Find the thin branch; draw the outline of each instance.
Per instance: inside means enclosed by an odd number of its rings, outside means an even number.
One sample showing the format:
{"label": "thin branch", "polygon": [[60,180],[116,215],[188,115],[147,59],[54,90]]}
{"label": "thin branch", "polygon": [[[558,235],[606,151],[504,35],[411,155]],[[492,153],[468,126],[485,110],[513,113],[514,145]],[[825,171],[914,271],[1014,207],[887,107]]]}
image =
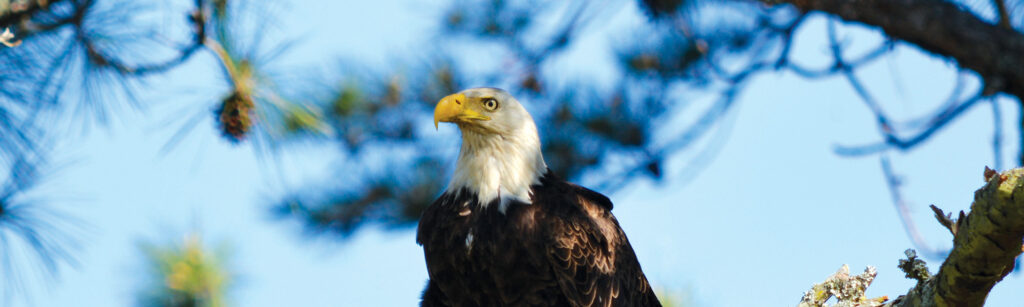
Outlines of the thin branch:
{"label": "thin branch", "polygon": [[[943,105],[942,110],[937,113],[951,112],[956,109],[962,99],[963,91],[966,86],[966,75],[962,69],[957,73],[954,85],[951,91]],[[919,129],[934,124],[935,116],[931,115],[927,115],[919,118],[913,119],[903,122],[893,123],[897,127],[902,127],[914,129]]]}
{"label": "thin branch", "polygon": [[656,149],[647,151],[646,158],[625,169],[619,173],[613,175],[605,176],[606,180],[593,185],[596,189],[610,194],[621,188],[634,177],[649,171],[648,166],[654,162],[688,147],[694,143],[696,139],[704,135],[733,105],[742,85],[731,86],[722,93],[717,101],[710,106],[688,129],[677,136],[670,142]]}
{"label": "thin branch", "polygon": [[[834,75],[841,72],[841,66],[839,62],[834,60],[832,64],[826,68],[807,68],[790,60],[786,60],[787,65],[784,67],[804,78],[813,79],[827,77]],[[891,40],[885,40],[877,47],[859,57],[849,60],[842,60],[843,66],[847,67],[851,70],[855,70],[856,68],[872,62],[891,52],[896,43]]]}
{"label": "thin branch", "polygon": [[789,54],[790,56],[791,47],[793,43],[793,34],[798,26],[805,20],[807,15],[806,12],[801,12],[792,22],[781,31],[782,49],[778,58],[775,64],[775,68],[778,69],[783,67],[790,63]]}
{"label": "thin branch", "polygon": [[1009,29],[1013,29],[1010,23],[1010,19],[1008,11],[1004,0],[993,0],[995,6],[997,11],[998,18],[998,25],[1004,28]]}
{"label": "thin branch", "polygon": [[[98,49],[92,39],[85,33],[81,24],[76,25],[76,31],[78,38],[82,43],[90,60],[95,64],[112,68],[120,73],[140,76],[153,73],[159,73],[178,66],[189,58],[206,43],[206,26],[207,14],[204,0],[195,0],[195,9],[188,15],[193,31],[191,41],[179,50],[176,56],[166,60],[146,64],[130,65],[117,58],[107,55]],[[80,14],[84,14],[86,8],[79,8]],[[90,4],[94,1],[87,1],[86,5]]]}
{"label": "thin branch", "polygon": [[835,64],[838,69],[875,116],[879,129],[886,134],[892,134],[893,128],[880,105],[856,76],[850,66],[843,62],[842,48],[838,41],[835,25],[835,20],[830,19],[827,25],[827,30],[830,47]]}
{"label": "thin branch", "polygon": [[964,211],[960,211],[959,215],[957,219],[953,219],[952,213],[947,214],[942,210],[933,204],[929,206],[932,210],[936,219],[941,225],[949,230],[951,234],[955,237],[958,232],[962,222],[965,221],[965,215]]}
{"label": "thin branch", "polygon": [[[651,166],[656,164],[665,157],[688,148],[708,131],[730,110],[749,78],[758,73],[792,66],[792,62],[788,61],[789,46],[792,41],[792,35],[795,30],[805,19],[806,14],[800,14],[784,26],[772,25],[766,17],[761,20],[768,30],[767,38],[777,37],[782,39],[782,48],[778,57],[768,60],[762,59],[764,52],[771,49],[771,44],[756,44],[746,67],[736,72],[731,72],[718,65],[713,54],[706,54],[706,64],[714,77],[725,84],[725,88],[718,95],[718,99],[710,106],[684,131],[680,133],[665,144],[645,150],[644,156],[632,165],[613,175],[605,176],[606,180],[595,185],[597,189],[607,193],[612,193],[616,190],[625,186],[626,182],[638,175],[651,172]],[[885,52],[872,52],[858,59],[858,63],[871,61]],[[691,40],[695,37],[687,35]]]}
{"label": "thin branch", "polygon": [[995,170],[1002,170],[1002,142],[1003,128],[1001,110],[998,101],[995,97],[989,99],[992,110],[993,118],[993,133],[992,142],[994,159],[993,163]]}
{"label": "thin branch", "polygon": [[957,104],[952,102],[957,100],[960,94],[960,78],[946,104],[949,106],[930,119],[927,128],[917,135],[908,139],[900,138],[895,131],[892,122],[884,112],[878,102],[870,93],[853,71],[853,67],[844,62],[835,27],[835,20],[828,22],[828,38],[830,42],[830,48],[837,68],[876,118],[878,129],[885,139],[882,143],[859,146],[837,146],[834,151],[841,156],[858,156],[877,153],[892,148],[903,150],[908,150],[919,144],[944,127],[949,122],[974,105],[983,97],[984,89],[979,89],[978,93],[962,103]]}
{"label": "thin branch", "polygon": [[945,257],[945,251],[934,249],[928,245],[918,230],[912,216],[908,205],[902,195],[901,190],[902,182],[898,176],[893,171],[889,158],[883,155],[880,159],[881,167],[895,208],[906,232],[915,246],[930,258],[939,259]]}
{"label": "thin branch", "polygon": [[657,148],[646,150],[646,158],[625,169],[618,174],[606,176],[606,180],[595,185],[596,189],[609,193],[621,188],[631,179],[637,175],[649,172],[649,166],[667,156],[687,148],[714,126],[731,108],[742,89],[751,76],[766,71],[773,66],[773,62],[767,61],[753,62],[739,72],[731,73],[720,67],[709,56],[708,65],[711,71],[726,84],[726,88],[719,93],[719,98],[693,123],[684,131],[675,137],[669,142]]}
{"label": "thin branch", "polygon": [[885,141],[873,144],[854,146],[847,146],[837,145],[833,152],[842,156],[860,156],[877,153],[893,148],[904,151],[912,148],[926,140],[964,112],[972,107],[983,98],[981,89],[977,94],[957,105],[954,109],[949,112],[943,112],[937,115],[933,119],[933,124],[917,134],[908,138],[901,138],[891,131],[883,134]]}
{"label": "thin branch", "polygon": [[545,59],[549,58],[551,54],[567,47],[572,38],[590,19],[584,19],[583,14],[587,9],[590,2],[584,1],[580,2],[579,6],[572,14],[568,21],[552,38],[547,45],[535,52],[531,52],[527,57],[531,65],[535,66]]}

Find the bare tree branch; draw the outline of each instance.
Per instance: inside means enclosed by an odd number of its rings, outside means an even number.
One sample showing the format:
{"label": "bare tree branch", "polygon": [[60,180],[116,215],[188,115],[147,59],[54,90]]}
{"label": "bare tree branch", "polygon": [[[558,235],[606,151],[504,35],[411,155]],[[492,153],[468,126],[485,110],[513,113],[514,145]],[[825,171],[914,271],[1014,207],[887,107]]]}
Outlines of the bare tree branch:
{"label": "bare tree branch", "polygon": [[902,150],[907,150],[926,140],[934,133],[942,129],[947,123],[972,106],[981,98],[981,92],[963,103],[957,104],[962,88],[962,80],[958,78],[957,84],[954,88],[947,103],[948,107],[927,121],[927,128],[919,134],[909,139],[904,139],[899,137],[893,124],[882,108],[880,104],[870,93],[854,72],[856,65],[852,65],[845,62],[842,52],[842,47],[837,36],[834,21],[830,21],[827,25],[828,38],[830,43],[829,47],[834,61],[834,70],[841,73],[875,117],[880,132],[885,139],[884,143],[850,147],[838,146],[835,151],[841,155],[856,156],[876,153],[893,147]]}
{"label": "bare tree branch", "polygon": [[804,11],[820,11],[835,15],[845,20],[879,27],[889,36],[909,42],[937,55],[954,58],[961,67],[973,70],[985,79],[985,94],[1005,92],[1024,99],[1024,70],[1018,69],[1024,65],[1024,35],[1011,29],[989,24],[955,3],[938,0],[865,0],[857,1],[835,0],[763,0],[767,3],[789,3]]}
{"label": "bare tree branch", "polygon": [[980,89],[979,92],[966,100],[958,104],[953,108],[942,111],[933,117],[932,124],[922,131],[917,134],[907,138],[903,138],[897,135],[892,130],[886,131],[882,129],[885,141],[881,143],[857,146],[837,146],[834,151],[839,155],[850,156],[859,156],[876,153],[892,148],[903,150],[909,149],[928,139],[932,135],[945,127],[949,123],[956,118],[962,113],[972,107],[984,98]]}
{"label": "bare tree branch", "polygon": [[1024,238],[1024,169],[1014,169],[988,178],[988,183],[975,193],[975,199],[971,207],[971,212],[957,221],[960,226],[954,238],[954,247],[936,275],[918,284],[907,294],[895,300],[892,306],[982,306],[991,288],[1011,271],[1015,264],[1014,259],[1022,253],[1021,243]]}

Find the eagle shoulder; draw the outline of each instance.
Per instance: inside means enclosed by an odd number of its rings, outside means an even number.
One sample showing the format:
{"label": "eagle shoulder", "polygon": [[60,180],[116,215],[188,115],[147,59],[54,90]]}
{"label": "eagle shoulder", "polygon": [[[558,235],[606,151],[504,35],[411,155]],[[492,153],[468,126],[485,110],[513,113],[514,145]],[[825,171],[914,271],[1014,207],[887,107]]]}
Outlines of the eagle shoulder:
{"label": "eagle shoulder", "polygon": [[560,193],[546,193],[535,201],[544,202],[543,206],[550,207],[553,217],[547,224],[548,245],[545,252],[559,285],[567,300],[576,306],[660,306],[643,273],[625,234],[611,211],[613,205],[607,197],[595,191],[570,183],[561,181]]}
{"label": "eagle shoulder", "polygon": [[581,200],[592,204],[600,206],[609,211],[613,209],[613,204],[610,199],[606,196],[600,193],[578,185],[574,184],[570,182],[565,182],[569,187],[573,193],[578,194]]}
{"label": "eagle shoulder", "polygon": [[424,245],[431,239],[430,234],[435,231],[433,228],[439,224],[438,219],[446,218],[441,213],[442,207],[444,202],[449,201],[450,195],[444,194],[439,197],[422,212],[417,227],[417,231],[416,242],[420,245]]}

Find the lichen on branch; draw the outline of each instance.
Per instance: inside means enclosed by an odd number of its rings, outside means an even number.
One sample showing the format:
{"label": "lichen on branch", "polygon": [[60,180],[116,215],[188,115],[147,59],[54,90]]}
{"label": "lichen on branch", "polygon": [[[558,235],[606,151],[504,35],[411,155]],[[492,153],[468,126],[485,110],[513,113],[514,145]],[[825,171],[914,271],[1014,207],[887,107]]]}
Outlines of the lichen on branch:
{"label": "lichen on branch", "polygon": [[1022,242],[1024,238],[1024,167],[997,174],[987,168],[985,173],[986,185],[977,191],[969,213],[961,213],[956,221],[933,205],[937,219],[954,234],[954,247],[936,275],[931,276],[926,267],[913,250],[907,250],[907,259],[901,260],[899,266],[910,278],[918,280],[917,284],[905,294],[886,304],[885,298],[867,299],[862,295],[875,276],[875,271],[870,266],[863,274],[850,277],[846,266],[822,283],[816,285],[806,293],[798,306],[826,306],[825,302],[832,297],[839,299],[835,306],[983,306],[991,288],[1013,270],[1016,258],[1022,253]]}
{"label": "lichen on branch", "polygon": [[[883,306],[888,299],[887,297],[869,298],[865,296],[866,289],[872,282],[878,273],[875,268],[870,266],[866,268],[864,272],[858,275],[852,276],[849,273],[849,267],[844,264],[836,273],[828,277],[824,282],[814,285],[811,290],[806,292],[797,307],[820,307],[824,306],[843,307],[866,307]],[[826,302],[834,296],[838,301],[833,305],[827,305]]]}
{"label": "lichen on branch", "polygon": [[936,275],[925,282],[919,284],[895,306],[982,306],[989,292],[995,284],[1013,270],[1015,258],[1022,253],[1021,243],[1024,238],[1024,178],[1024,169],[1018,168],[1001,173],[997,176],[986,174],[987,184],[976,192],[970,212],[956,221],[958,227],[954,239],[954,247]]}

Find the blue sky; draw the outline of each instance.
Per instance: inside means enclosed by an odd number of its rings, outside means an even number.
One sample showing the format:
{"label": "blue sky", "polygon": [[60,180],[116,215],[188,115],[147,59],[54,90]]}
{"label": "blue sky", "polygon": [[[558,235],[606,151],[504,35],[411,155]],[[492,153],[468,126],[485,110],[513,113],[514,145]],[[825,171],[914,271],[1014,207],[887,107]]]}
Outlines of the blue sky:
{"label": "blue sky", "polygon": [[[108,127],[69,132],[57,145],[54,159],[74,162],[54,173],[36,192],[60,201],[57,205],[84,222],[77,266],[64,269],[55,283],[38,283],[31,301],[14,300],[15,306],[129,306],[142,282],[143,262],[137,242],[179,240],[195,229],[211,247],[222,243],[231,249],[230,264],[239,277],[230,299],[234,306],[407,306],[415,304],[427,277],[420,247],[415,244],[413,231],[384,231],[370,227],[346,242],[303,236],[296,222],[271,220],[267,208],[276,195],[309,182],[329,180],[336,162],[330,146],[306,144],[287,149],[275,163],[255,153],[251,146],[229,144],[220,139],[208,110],[221,89],[208,53],[166,76],[155,78],[142,96],[147,106],[139,112],[123,111]],[[879,275],[868,294],[898,296],[914,285],[895,266],[910,243],[889,198],[877,157],[841,158],[831,151],[836,144],[859,144],[879,140],[871,114],[842,78],[810,81],[782,72],[757,76],[743,92],[726,122],[721,149],[693,180],[679,172],[694,154],[685,152],[667,161],[665,182],[639,181],[611,196],[617,215],[652,283],[669,291],[690,294],[699,306],[784,306],[796,304],[802,293],[846,263],[857,273],[869,265],[878,266]],[[428,44],[441,8],[426,1],[404,2],[391,0],[370,2],[319,1],[317,5],[284,5],[273,25],[281,36],[301,39],[294,49],[275,65],[329,69],[341,58],[371,66],[416,54],[418,45]],[[983,166],[992,165],[990,108],[982,104],[951,124],[949,128],[911,152],[890,154],[896,172],[905,178],[904,190],[920,230],[932,246],[949,247],[952,239],[932,218],[927,206],[933,203],[949,211],[967,208],[981,181]],[[878,61],[859,73],[893,116],[903,118],[925,115],[944,99],[954,81],[954,68],[905,45],[890,58]],[[577,46],[551,65],[571,76],[595,73],[597,78],[607,78],[612,71],[585,65],[612,56],[604,47],[629,38],[631,27],[642,23],[634,1],[618,0],[608,22],[590,28]],[[828,65],[823,18],[815,17],[798,34],[794,57],[809,65]],[[1024,279],[1015,274],[996,286],[989,298],[989,306],[1011,306],[1024,300]],[[1003,98],[1006,163],[1017,153],[1014,103]],[[160,150],[182,123],[181,119],[200,114],[198,127],[167,154]],[[872,46],[879,38],[868,31],[843,31],[854,52]],[[686,125],[686,115],[664,122],[666,131]],[[707,98],[694,98],[695,110],[707,104]],[[936,271],[940,261],[931,260],[931,268]]]}

